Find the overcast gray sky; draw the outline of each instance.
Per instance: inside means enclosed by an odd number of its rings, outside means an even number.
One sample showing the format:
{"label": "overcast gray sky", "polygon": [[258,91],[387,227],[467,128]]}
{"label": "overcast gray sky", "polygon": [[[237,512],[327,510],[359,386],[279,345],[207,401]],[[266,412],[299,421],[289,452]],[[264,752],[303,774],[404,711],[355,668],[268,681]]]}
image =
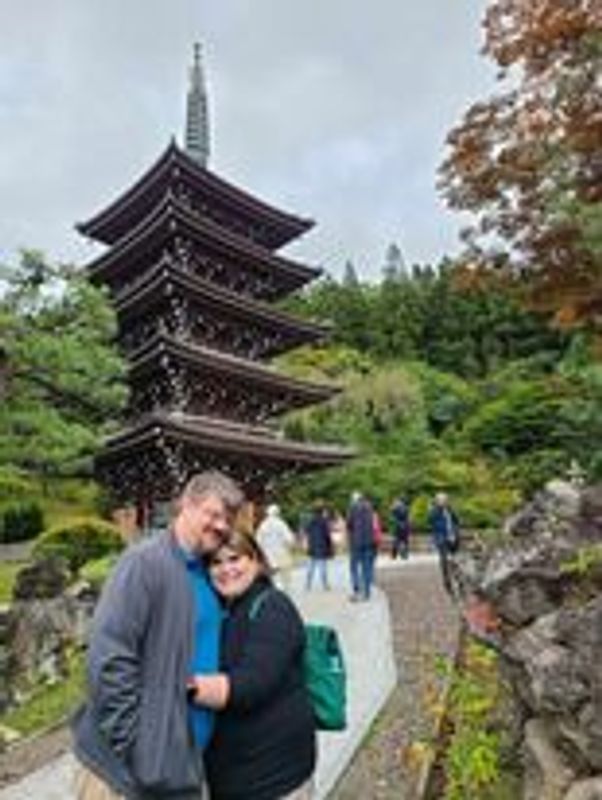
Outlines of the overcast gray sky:
{"label": "overcast gray sky", "polygon": [[349,257],[365,277],[378,275],[388,243],[398,242],[408,262],[435,260],[456,249],[460,218],[446,212],[435,191],[436,169],[442,159],[445,135],[472,101],[492,93],[494,72],[479,52],[482,42],[480,23],[486,0],[179,0],[18,0],[0,0],[0,260],[13,260],[19,246],[40,247],[52,258],[85,261],[97,252],[73,231],[73,223],[92,215],[123,190],[158,157],[173,133],[181,140],[184,118],[186,79],[194,39],[202,40],[209,91],[213,150],[210,167],[228,179],[285,208],[316,219],[318,225],[288,252],[338,274]]}

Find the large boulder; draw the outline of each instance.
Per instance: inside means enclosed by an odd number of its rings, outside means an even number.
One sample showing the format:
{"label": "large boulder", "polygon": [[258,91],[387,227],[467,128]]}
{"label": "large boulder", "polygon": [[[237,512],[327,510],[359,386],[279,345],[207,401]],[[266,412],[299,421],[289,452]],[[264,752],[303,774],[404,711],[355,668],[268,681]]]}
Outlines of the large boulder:
{"label": "large boulder", "polygon": [[55,598],[61,595],[66,588],[69,578],[69,574],[66,564],[60,559],[52,557],[39,560],[22,568],[17,575],[13,592],[15,600],[23,601]]}
{"label": "large boulder", "polygon": [[519,693],[533,714],[572,714],[590,697],[590,685],[586,675],[582,673],[578,660],[574,651],[556,642],[557,614],[550,614],[539,619],[534,623],[514,634],[503,648],[503,655],[519,668],[522,679]]}
{"label": "large boulder", "polygon": [[598,776],[575,782],[565,796],[564,800],[602,800],[602,776]]}
{"label": "large boulder", "polygon": [[580,515],[578,525],[580,535],[585,538],[599,541],[602,534],[602,484],[585,489],[582,494],[581,499]]}
{"label": "large boulder", "polygon": [[15,603],[11,610],[13,617],[13,629],[10,646],[16,674],[25,686],[35,682],[41,678],[50,682],[58,681],[65,676],[68,667],[67,654],[70,649],[83,647],[86,642],[89,631],[92,611],[92,606],[78,602],[75,598],[66,595],[49,600],[40,600]]}
{"label": "large boulder", "polygon": [[523,790],[523,800],[564,800],[566,792],[575,779],[576,774],[568,760],[556,747],[550,736],[549,727],[543,719],[530,719],[525,726],[524,756],[525,770]]}
{"label": "large boulder", "polygon": [[568,481],[555,480],[549,482],[543,490],[535,495],[533,499],[515,514],[508,518],[504,527],[505,533],[518,538],[543,537],[551,538],[566,534],[572,535],[581,512],[581,494],[580,489]]}
{"label": "large boulder", "polygon": [[0,715],[7,708],[10,703],[12,698],[11,683],[11,678],[13,671],[13,660],[10,645],[12,634],[12,618],[9,609],[0,609]]}
{"label": "large boulder", "polygon": [[585,490],[564,481],[553,481],[506,524],[506,538],[493,549],[463,556],[466,578],[465,615],[468,629],[499,651],[502,672],[512,689],[518,719],[523,726],[524,788],[522,800],[602,800],[602,590],[602,484]]}

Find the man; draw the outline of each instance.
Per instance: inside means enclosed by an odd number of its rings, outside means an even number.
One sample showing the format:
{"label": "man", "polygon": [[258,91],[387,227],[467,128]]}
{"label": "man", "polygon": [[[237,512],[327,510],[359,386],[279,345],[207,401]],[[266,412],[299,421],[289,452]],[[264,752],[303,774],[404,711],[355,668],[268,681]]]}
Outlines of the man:
{"label": "man", "polygon": [[217,671],[221,613],[200,557],[216,549],[228,530],[244,499],[239,489],[228,477],[214,471],[193,476],[183,491],[172,529],[129,548],[122,556],[104,590],[96,610],[88,655],[88,698],[73,724],[75,752],[82,766],[77,778],[77,800],[200,800],[204,791],[202,754],[213,729],[213,712],[198,707],[187,700],[187,681],[191,675]]}
{"label": "man", "polygon": [[449,505],[448,496],[444,493],[438,493],[429,513],[428,520],[435,548],[438,552],[442,579],[446,590],[450,595],[454,595],[450,572],[449,555],[457,551],[459,543],[459,523],[457,515]]}
{"label": "man", "polygon": [[352,594],[350,598],[352,601],[369,600],[373,582],[375,554],[376,550],[374,528],[374,513],[370,502],[358,492],[354,492],[351,499],[351,503],[347,517],[347,529],[352,589]]}

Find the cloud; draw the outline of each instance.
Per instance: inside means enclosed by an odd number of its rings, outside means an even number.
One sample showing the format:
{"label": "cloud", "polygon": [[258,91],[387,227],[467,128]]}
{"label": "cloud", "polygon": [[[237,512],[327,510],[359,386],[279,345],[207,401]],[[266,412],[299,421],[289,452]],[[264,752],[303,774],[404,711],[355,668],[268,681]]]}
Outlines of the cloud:
{"label": "cloud", "polygon": [[377,275],[388,242],[398,241],[408,261],[437,260],[454,246],[459,220],[445,212],[435,193],[435,170],[442,159],[444,137],[470,101],[491,91],[492,72],[478,55],[483,0],[446,3],[441,0],[373,0],[368,4],[359,0],[229,0],[223,3],[193,0],[150,3],[139,0],[49,0],[45,2],[0,0],[3,25],[0,31],[0,259],[10,259],[20,245],[41,247],[53,257],[86,261],[92,250],[73,232],[73,224],[99,210],[145,170],[183,125],[186,72],[194,39],[204,41],[213,137],[212,169],[272,202],[316,219],[319,226],[291,249],[295,255],[339,272],[346,257],[353,257],[365,275]]}

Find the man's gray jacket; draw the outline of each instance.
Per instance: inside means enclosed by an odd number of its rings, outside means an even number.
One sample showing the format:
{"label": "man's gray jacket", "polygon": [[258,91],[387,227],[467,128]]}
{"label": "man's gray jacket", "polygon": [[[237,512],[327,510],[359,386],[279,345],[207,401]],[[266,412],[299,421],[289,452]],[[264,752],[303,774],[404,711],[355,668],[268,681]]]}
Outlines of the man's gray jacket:
{"label": "man's gray jacket", "polygon": [[184,561],[171,534],[165,533],[131,547],[123,554],[104,589],[96,610],[88,656],[88,700],[73,721],[74,746],[77,757],[122,795],[139,800],[191,791],[201,786],[203,778],[200,754],[192,741],[188,719],[186,680],[194,643],[194,596],[187,577]]}

